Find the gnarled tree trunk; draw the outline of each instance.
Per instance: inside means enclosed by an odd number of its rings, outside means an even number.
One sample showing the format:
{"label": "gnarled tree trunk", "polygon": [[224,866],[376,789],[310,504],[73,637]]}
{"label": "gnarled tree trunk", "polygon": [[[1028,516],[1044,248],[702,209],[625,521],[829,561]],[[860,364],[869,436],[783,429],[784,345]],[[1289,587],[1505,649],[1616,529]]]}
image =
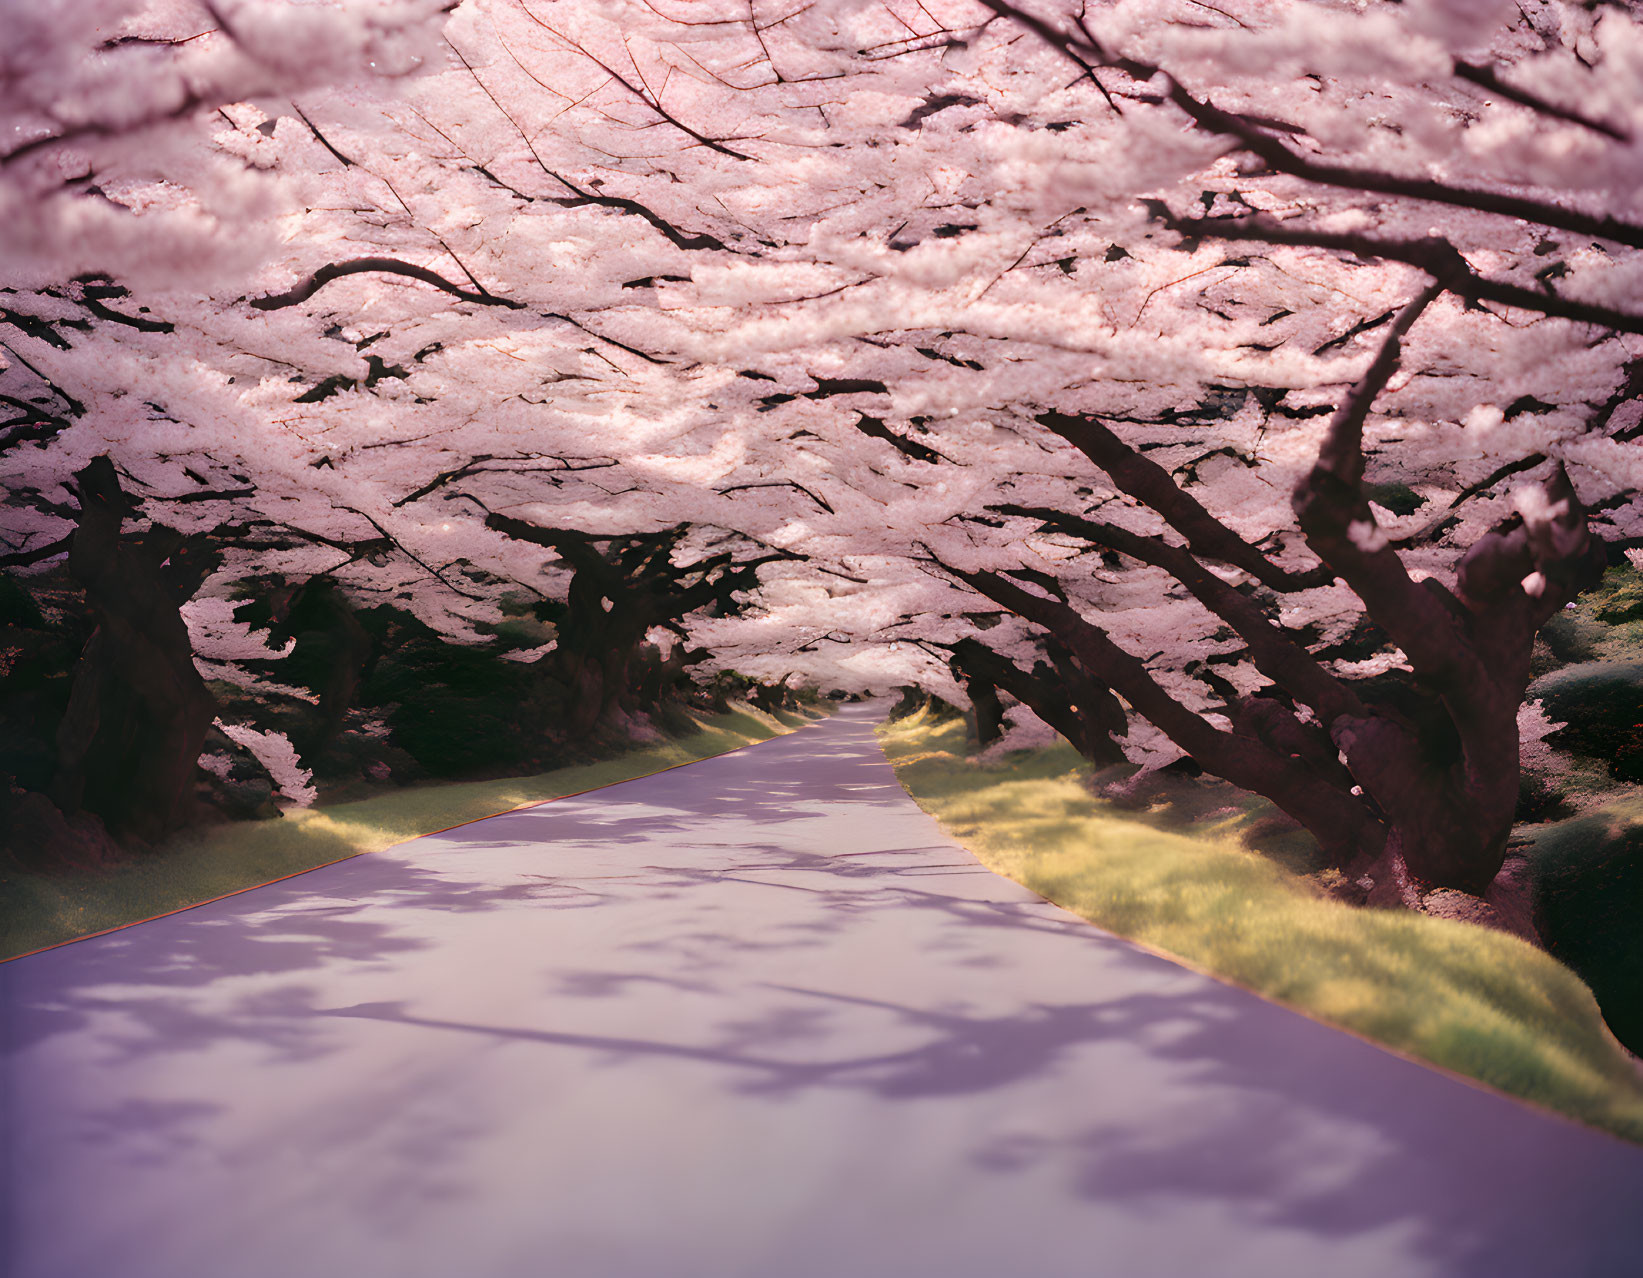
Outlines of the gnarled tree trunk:
{"label": "gnarled tree trunk", "polygon": [[274,640],[296,639],[292,664],[307,671],[306,684],[320,697],[316,714],[294,743],[305,760],[315,764],[339,736],[360,686],[376,659],[376,643],[335,581],[324,576],[310,579],[294,590],[285,587],[275,595],[271,633]]}
{"label": "gnarled tree trunk", "polygon": [[[1281,568],[1215,518],[1165,472],[1094,418],[1047,412],[1037,418],[1102,468],[1120,491],[1159,514],[1186,545],[1051,510],[1008,506],[997,508],[1167,571],[1241,639],[1274,693],[1230,698],[1231,732],[1215,726],[1168,693],[1140,662],[1063,599],[1032,593],[1000,572],[947,570],[994,602],[1049,632],[1097,682],[1117,692],[1206,770],[1266,797],[1312,832],[1334,864],[1365,886],[1371,902],[1418,906],[1423,889],[1449,886],[1481,897],[1502,868],[1517,800],[1519,768],[1517,714],[1529,679],[1531,646],[1539,626],[1597,578],[1604,558],[1567,476],[1559,465],[1527,508],[1487,533],[1460,559],[1454,592],[1432,579],[1414,580],[1376,523],[1364,490],[1363,425],[1371,405],[1398,365],[1402,336],[1446,286],[1439,280],[1399,312],[1374,363],[1332,416],[1316,463],[1292,495],[1297,523],[1320,564],[1301,573]],[[1205,559],[1236,567],[1267,588],[1281,593],[1341,580],[1408,661],[1389,688],[1339,675],[1241,593],[1205,568]]]}
{"label": "gnarled tree trunk", "polygon": [[[81,508],[69,555],[70,572],[83,587],[97,626],[76,668],[69,706],[57,732],[58,759],[51,795],[67,813],[83,809],[97,813],[116,835],[151,842],[190,820],[198,759],[216,707],[194,665],[190,639],[178,608],[193,588],[181,595],[163,570],[164,556],[121,538],[121,525],[130,508],[110,459],[98,456],[76,474]],[[177,549],[181,538],[166,539]]]}
{"label": "gnarled tree trunk", "polygon": [[[1127,721],[1122,707],[1110,689],[1084,671],[1063,646],[1052,641],[1046,644],[1047,660],[1039,660],[1029,673],[974,638],[967,637],[952,646],[953,671],[966,681],[980,724],[981,704],[975,700],[978,686],[991,690],[992,704],[997,705],[996,688],[1007,691],[1072,744],[1086,758],[1103,766],[1122,762],[1124,757],[1112,734],[1124,734]],[[981,737],[982,745],[999,735],[996,730],[993,738]]]}
{"label": "gnarled tree trunk", "polygon": [[490,514],[485,525],[511,537],[553,549],[573,571],[565,602],[553,618],[557,631],[556,647],[539,662],[542,674],[565,689],[564,730],[574,740],[605,726],[627,732],[632,714],[645,707],[643,686],[648,668],[643,652],[651,628],[667,628],[683,638],[680,619],[698,610],[736,611],[741,605],[736,596],[756,585],[759,566],[792,555],[778,551],[740,562],[726,551],[682,567],[672,564],[672,553],[688,529],[683,524],[663,532],[604,538],[578,532],[545,528],[503,515]]}

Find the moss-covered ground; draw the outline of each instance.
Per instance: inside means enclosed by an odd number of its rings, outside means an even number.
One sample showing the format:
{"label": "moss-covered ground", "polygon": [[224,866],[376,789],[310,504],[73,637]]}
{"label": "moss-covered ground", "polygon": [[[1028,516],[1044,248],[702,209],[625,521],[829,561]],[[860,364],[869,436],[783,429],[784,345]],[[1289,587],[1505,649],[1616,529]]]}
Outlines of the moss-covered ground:
{"label": "moss-covered ground", "polygon": [[278,820],[233,823],[188,831],[124,864],[96,872],[37,874],[0,866],[0,961],[181,909],[331,863],[524,805],[592,790],[703,759],[790,731],[811,720],[788,712],[774,716],[746,707],[698,719],[700,731],[624,752],[612,758],[532,776],[401,788],[358,801],[290,811]]}
{"label": "moss-covered ground", "polygon": [[1122,810],[1097,798],[1086,785],[1090,767],[1067,745],[1016,753],[989,765],[966,758],[964,724],[921,713],[883,728],[882,741],[900,780],[915,800],[986,865],[1110,931],[1176,957],[1189,965],[1410,1056],[1633,1141],[1643,1142],[1643,1072],[1606,1029],[1590,990],[1568,968],[1522,940],[1468,924],[1421,915],[1353,908],[1324,896],[1284,847],[1255,851],[1264,824],[1262,802],[1228,788],[1216,803],[1190,810],[1165,798],[1148,811]]}

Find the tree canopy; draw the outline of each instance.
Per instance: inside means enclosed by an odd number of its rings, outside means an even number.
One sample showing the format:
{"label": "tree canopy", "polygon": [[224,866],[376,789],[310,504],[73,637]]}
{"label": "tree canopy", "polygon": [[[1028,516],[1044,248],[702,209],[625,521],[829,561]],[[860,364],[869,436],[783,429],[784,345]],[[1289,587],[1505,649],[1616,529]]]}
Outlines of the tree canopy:
{"label": "tree canopy", "polygon": [[613,714],[636,710],[612,690],[676,649],[696,670],[862,691],[914,685],[1059,730],[1092,757],[1159,766],[1180,757],[1268,797],[1313,832],[1372,900],[1408,899],[1412,878],[1481,891],[1500,867],[1517,794],[1518,725],[1535,631],[1642,537],[1640,401],[1643,12],[1633,3],[1064,0],[820,0],[128,3],[76,0],[72,21],[31,21],[5,56],[0,202],[10,221],[0,356],[8,570],[49,574],[86,527],[86,466],[109,457],[136,536],[188,541],[204,570],[180,597],[194,658],[221,675],[273,657],[247,598],[322,581],[356,610],[395,608],[458,644],[492,640],[528,612],[509,654]]}

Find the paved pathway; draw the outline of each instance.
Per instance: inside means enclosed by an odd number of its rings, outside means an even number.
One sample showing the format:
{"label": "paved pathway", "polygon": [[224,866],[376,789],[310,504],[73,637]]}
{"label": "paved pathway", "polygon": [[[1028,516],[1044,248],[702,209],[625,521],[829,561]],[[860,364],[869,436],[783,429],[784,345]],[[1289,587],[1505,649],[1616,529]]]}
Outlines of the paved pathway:
{"label": "paved pathway", "polygon": [[10,1175],[0,1246],[15,1278],[1198,1278],[1643,1275],[1643,1151],[1451,1081],[1112,939],[979,867],[904,797],[871,737],[872,707],[847,707],[837,718],[730,756],[410,843],[170,918],[0,966],[8,1059],[1,1102]]}

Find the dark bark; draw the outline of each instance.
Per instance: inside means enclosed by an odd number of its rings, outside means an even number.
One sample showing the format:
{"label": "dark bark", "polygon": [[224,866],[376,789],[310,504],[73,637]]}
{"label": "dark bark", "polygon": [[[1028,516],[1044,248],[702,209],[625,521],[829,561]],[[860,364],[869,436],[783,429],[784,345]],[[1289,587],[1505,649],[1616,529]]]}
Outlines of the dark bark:
{"label": "dark bark", "polygon": [[1050,632],[1094,678],[1118,694],[1136,712],[1159,728],[1206,770],[1269,799],[1313,833],[1335,864],[1355,866],[1376,862],[1384,850],[1385,832],[1346,785],[1265,742],[1250,724],[1236,726],[1232,733],[1217,728],[1175,699],[1147,672],[1144,663],[1114,644],[1108,636],[1069,605],[1031,593],[999,574],[948,569],[953,575],[1004,608]]}
{"label": "dark bark", "polygon": [[[646,712],[659,708],[674,695],[676,690],[687,682],[689,664],[706,656],[703,652],[688,654],[682,644],[674,644],[665,657],[658,645],[647,642],[640,646],[633,676],[638,708]],[[787,689],[778,686],[772,689],[759,688],[761,692],[768,692],[772,703],[763,708],[774,709],[787,702]]]}
{"label": "dark bark", "polygon": [[741,607],[735,596],[756,586],[758,567],[786,555],[775,553],[739,561],[728,551],[680,568],[671,557],[688,529],[683,525],[657,533],[601,538],[578,532],[545,528],[492,513],[486,526],[555,551],[572,573],[565,601],[542,606],[541,618],[556,625],[556,648],[538,662],[541,678],[564,689],[561,729],[573,740],[604,730],[621,731],[628,716],[653,708],[644,699],[647,635],[653,628],[669,629],[683,639],[682,618],[702,609],[728,615]]}
{"label": "dark bark", "polygon": [[270,641],[278,643],[295,638],[295,646],[283,667],[319,695],[317,713],[293,741],[303,759],[312,765],[336,740],[376,654],[376,643],[332,578],[318,576],[295,588],[274,592]]}
{"label": "dark bark", "polygon": [[962,641],[956,647],[950,664],[953,672],[963,684],[971,704],[971,711],[966,717],[970,728],[979,746],[986,747],[1000,739],[1003,730],[1004,708],[998,694],[999,685],[991,675],[1008,663],[973,642]]}
{"label": "dark bark", "polygon": [[[1537,629],[1601,574],[1604,548],[1588,534],[1584,513],[1561,465],[1543,487],[1543,512],[1506,520],[1470,547],[1457,566],[1457,593],[1410,577],[1393,546],[1378,530],[1363,485],[1362,429],[1371,406],[1398,366],[1402,336],[1446,286],[1440,279],[1397,314],[1372,365],[1332,417],[1316,464],[1294,493],[1295,518],[1321,567],[1296,575],[1276,568],[1098,421],[1049,412],[1038,418],[1103,468],[1119,489],[1155,511],[1188,542],[1185,547],[1045,508],[999,508],[1168,572],[1246,643],[1248,655],[1274,686],[1270,695],[1243,697],[1226,690],[1232,732],[1221,732],[1171,697],[1136,660],[1063,600],[1036,595],[1000,574],[948,570],[996,603],[1049,631],[1095,679],[1112,688],[1208,771],[1269,798],[1312,832],[1338,866],[1374,879],[1371,901],[1415,905],[1422,887],[1444,886],[1482,895],[1501,868],[1518,797],[1519,758],[1516,718],[1530,675],[1530,654]],[[1360,598],[1368,618],[1404,653],[1412,670],[1356,682],[1330,673],[1301,643],[1270,620],[1252,597],[1205,570],[1200,558],[1218,558],[1279,591],[1339,578]]]}
{"label": "dark bark", "polygon": [[[1005,690],[1070,742],[1085,757],[1101,765],[1120,763],[1124,756],[1112,736],[1126,731],[1125,713],[1112,691],[1084,670],[1066,648],[1052,641],[1046,645],[1046,658],[1035,663],[1030,673],[973,638],[966,638],[953,645],[953,671],[965,680],[977,709],[978,737],[982,707],[976,700],[977,686]],[[993,738],[981,736],[984,745]]]}
{"label": "dark bark", "polygon": [[1188,238],[1213,238],[1345,251],[1362,258],[1398,261],[1420,268],[1459,298],[1474,303],[1485,301],[1630,333],[1643,332],[1643,316],[1603,305],[1565,298],[1549,292],[1479,276],[1452,242],[1438,235],[1415,240],[1390,239],[1350,232],[1332,232],[1280,222],[1263,214],[1244,217],[1182,218],[1162,210],[1161,219],[1168,228]]}
{"label": "dark bark", "polygon": [[[1293,508],[1309,546],[1363,600],[1367,613],[1408,657],[1426,721],[1392,713],[1340,717],[1329,726],[1348,766],[1385,816],[1392,852],[1416,879],[1481,895],[1500,870],[1517,801],[1519,762],[1516,717],[1529,679],[1532,642],[1540,626],[1601,574],[1601,547],[1587,532],[1584,513],[1561,465],[1542,489],[1550,515],[1530,524],[1515,515],[1472,545],[1458,564],[1458,598],[1433,581],[1413,582],[1392,546],[1380,536],[1363,489],[1362,428],[1372,403],[1397,367],[1402,336],[1443,285],[1430,286],[1401,313],[1367,374],[1333,416],[1316,465],[1295,489]],[[1458,748],[1444,751],[1445,736]]]}
{"label": "dark bark", "polygon": [[[179,565],[171,580],[155,550],[122,538],[121,526],[130,508],[111,461],[99,456],[76,474],[81,508],[69,555],[69,572],[83,586],[96,626],[76,670],[69,705],[57,732],[57,765],[51,796],[69,814],[84,809],[97,813],[119,835],[151,842],[191,820],[197,761],[216,707],[193,663],[188,633],[178,611],[204,575],[199,565]],[[181,538],[157,529],[151,540],[181,550]]]}
{"label": "dark bark", "polygon": [[1036,420],[1069,442],[1105,472],[1119,490],[1154,510],[1185,539],[1193,554],[1238,567],[1272,590],[1293,591],[1327,584],[1334,576],[1322,565],[1298,571],[1281,568],[1223,524],[1191,495],[1181,490],[1167,470],[1124,444],[1109,428],[1093,417],[1053,412],[1040,413]]}
{"label": "dark bark", "polygon": [[759,684],[751,689],[749,700],[755,707],[768,713],[773,713],[785,707],[790,700],[790,690],[783,685]]}
{"label": "dark bark", "polygon": [[[1514,516],[1471,547],[1458,567],[1460,597],[1408,577],[1394,549],[1379,537],[1361,485],[1361,455],[1355,440],[1375,382],[1389,376],[1395,355],[1342,407],[1316,468],[1296,492],[1297,517],[1313,551],[1361,597],[1369,615],[1409,657],[1413,675],[1389,675],[1376,686],[1338,679],[1265,618],[1247,597],[1206,572],[1188,550],[1043,510],[1028,512],[1051,526],[1168,570],[1249,644],[1250,655],[1282,695],[1242,698],[1229,705],[1233,733],[1219,732],[1166,694],[1137,660],[1117,648],[1095,625],[1061,602],[1031,594],[998,574],[954,572],[993,601],[1050,630],[1092,672],[1166,733],[1207,770],[1267,797],[1307,827],[1342,867],[1373,871],[1388,895],[1408,903],[1421,882],[1482,894],[1501,866],[1517,800],[1518,744],[1516,717],[1530,675],[1529,656],[1538,627],[1601,573],[1601,546],[1589,537],[1572,488],[1560,470],[1546,487],[1548,504],[1562,512],[1532,526]],[[1306,720],[1284,704],[1290,697],[1314,711]]]}
{"label": "dark bark", "polygon": [[[1002,506],[1001,512],[1039,518],[1046,528],[1069,533],[1142,562],[1165,569],[1211,611],[1231,626],[1247,644],[1257,668],[1307,705],[1327,723],[1342,714],[1363,710],[1348,687],[1323,668],[1304,648],[1266,618],[1254,602],[1211,573],[1189,551],[1117,527],[1061,515],[1049,509]],[[1312,574],[1309,579],[1320,585],[1333,575],[1326,570]],[[1287,575],[1277,579],[1287,583],[1296,579]]]}
{"label": "dark bark", "polygon": [[[1191,92],[1164,68],[1116,53],[1104,46],[1083,17],[1077,18],[1078,35],[1064,31],[1004,0],[981,0],[991,11],[1032,31],[1066,57],[1101,90],[1110,105],[1117,106],[1094,74],[1095,67],[1118,69],[1137,83],[1162,84],[1164,100],[1178,109],[1202,132],[1232,139],[1239,149],[1255,155],[1273,170],[1318,185],[1469,209],[1609,240],[1632,247],[1643,247],[1643,224],[1569,207],[1562,202],[1451,184],[1435,179],[1335,163],[1299,152],[1273,134],[1292,130],[1280,121],[1260,120],[1225,110]],[[1520,91],[1502,89],[1504,95],[1556,118],[1573,119],[1602,133],[1612,128]],[[1455,64],[1456,72],[1477,82],[1484,69],[1470,64]]]}
{"label": "dark bark", "polygon": [[476,304],[524,310],[526,304],[513,299],[499,297],[488,292],[463,289],[430,269],[396,259],[370,257],[325,265],[286,292],[251,299],[249,303],[254,309],[267,310],[282,309],[305,301],[331,281],[360,273],[382,273],[399,275],[428,284],[461,300]]}

